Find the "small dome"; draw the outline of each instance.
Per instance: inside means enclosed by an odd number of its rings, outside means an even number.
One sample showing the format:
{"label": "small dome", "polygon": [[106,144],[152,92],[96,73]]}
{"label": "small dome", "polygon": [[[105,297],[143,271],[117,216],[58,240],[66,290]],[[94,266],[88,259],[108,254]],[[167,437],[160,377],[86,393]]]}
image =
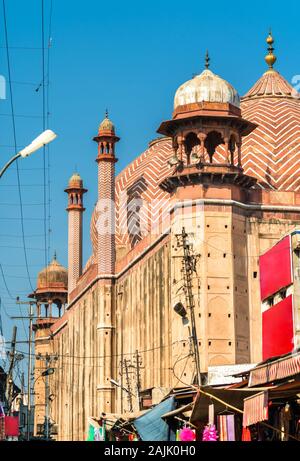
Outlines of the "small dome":
{"label": "small dome", "polygon": [[174,109],[180,106],[196,103],[206,102],[229,103],[237,107],[240,107],[240,99],[238,94],[234,87],[225,80],[215,74],[210,69],[205,69],[202,73],[181,85],[176,92],[174,100]]}
{"label": "small dome", "polygon": [[68,285],[68,272],[66,268],[64,268],[57,260],[55,255],[52,262],[45,268],[40,271],[38,275],[37,282],[37,289],[45,289],[52,290],[56,288],[67,289]]}
{"label": "small dome", "polygon": [[82,188],[83,187],[83,183],[82,179],[78,173],[74,173],[69,180],[69,187],[78,187]]}
{"label": "small dome", "polygon": [[108,113],[106,111],[106,115],[103,121],[100,123],[99,128],[99,134],[104,131],[115,132],[115,128],[113,123],[112,122],[108,117]]}

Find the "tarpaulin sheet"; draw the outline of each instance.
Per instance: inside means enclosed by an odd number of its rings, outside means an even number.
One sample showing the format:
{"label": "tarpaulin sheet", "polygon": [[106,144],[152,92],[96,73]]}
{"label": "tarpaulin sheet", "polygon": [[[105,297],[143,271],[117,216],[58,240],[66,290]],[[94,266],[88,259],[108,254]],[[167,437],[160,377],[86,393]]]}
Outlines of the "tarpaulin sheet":
{"label": "tarpaulin sheet", "polygon": [[143,441],[175,441],[175,433],[171,429],[169,425],[160,417],[170,411],[174,410],[175,406],[175,401],[174,397],[170,397],[159,404],[152,409],[148,411],[143,415],[137,418],[133,423],[140,436]]}

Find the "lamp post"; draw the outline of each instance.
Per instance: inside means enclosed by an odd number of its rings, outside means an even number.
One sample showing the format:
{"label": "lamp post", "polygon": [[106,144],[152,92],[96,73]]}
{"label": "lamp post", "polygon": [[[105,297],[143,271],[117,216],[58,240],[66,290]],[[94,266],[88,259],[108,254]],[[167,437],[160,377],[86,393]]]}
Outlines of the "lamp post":
{"label": "lamp post", "polygon": [[110,379],[111,384],[112,384],[117,387],[118,387],[123,390],[128,394],[129,410],[131,413],[133,410],[132,396],[133,397],[137,397],[137,395],[131,392],[132,391],[128,389],[123,386],[119,383],[113,379]]}
{"label": "lamp post", "polygon": [[48,129],[43,132],[28,145],[12,157],[5,165],[0,172],[0,179],[10,165],[20,157],[25,158],[27,157],[37,150],[53,141],[57,136],[52,130]]}

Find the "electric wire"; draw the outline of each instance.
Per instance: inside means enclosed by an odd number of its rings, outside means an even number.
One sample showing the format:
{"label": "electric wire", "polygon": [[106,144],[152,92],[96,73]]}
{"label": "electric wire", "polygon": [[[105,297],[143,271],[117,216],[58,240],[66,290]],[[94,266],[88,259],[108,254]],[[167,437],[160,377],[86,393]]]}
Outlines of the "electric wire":
{"label": "electric wire", "polygon": [[[6,9],[5,0],[3,0],[3,12],[4,24],[5,36],[6,54],[8,70],[9,83],[10,97],[10,101],[12,117],[13,136],[14,140],[15,152],[18,152],[17,145],[16,126],[15,122],[14,109],[14,103],[13,99],[11,71],[10,59],[9,48],[8,31],[7,24]],[[18,187],[18,191],[20,207],[21,227],[22,234],[23,248],[25,262],[28,279],[31,290],[33,291],[33,287],[31,281],[28,264],[27,252],[26,247],[24,225],[23,214],[22,197],[19,168],[18,164],[18,160],[16,160],[16,166]]]}
{"label": "electric wire", "polygon": [[[42,63],[42,116],[43,122],[42,121],[43,132],[46,128],[45,103],[46,103],[45,98],[45,54],[44,39],[45,35],[44,28],[44,0],[41,0],[41,43],[42,57],[41,55]],[[43,215],[44,225],[44,252],[45,268],[48,264],[47,249],[47,209],[46,201],[47,203],[46,190],[46,149],[44,144],[43,149],[43,211],[44,217]]]}
{"label": "electric wire", "polygon": [[[173,387],[174,389],[177,385],[179,381],[180,382],[185,385],[189,387],[192,384],[183,382],[181,378],[185,371],[189,358],[193,356],[193,354],[194,353],[190,352],[188,354],[183,357],[179,357],[175,362],[171,370],[174,376],[177,380],[177,382]],[[175,368],[178,363],[186,358],[186,361],[180,377],[177,376],[175,372]]]}
{"label": "electric wire", "polygon": [[[11,299],[14,301],[16,300],[11,293],[11,292],[6,281],[6,277],[5,277],[3,269],[2,264],[0,264],[0,270],[4,284],[5,287],[8,295],[10,299]],[[24,322],[24,319],[22,318],[22,324],[25,335],[26,340],[28,340],[28,337],[26,329]],[[22,309],[20,304],[18,305],[20,316],[20,317],[23,317],[23,314]]]}
{"label": "electric wire", "polygon": [[[127,353],[123,353],[98,356],[99,355],[89,356],[83,356],[68,354],[54,354],[59,358],[64,357],[68,358],[81,359],[85,360],[88,359],[101,359],[118,357],[127,356],[135,356],[137,352],[129,352]],[[184,342],[186,342],[186,340],[178,340],[171,343],[167,344],[163,346],[158,346],[147,349],[142,350],[140,351],[139,349],[139,353],[142,354],[148,353],[156,350],[160,350],[164,349],[169,348],[177,344]],[[28,352],[26,352],[20,351],[23,353],[28,356]],[[35,358],[36,354],[31,354],[33,358],[34,356]]]}
{"label": "electric wire", "polygon": [[[46,97],[46,126],[49,127],[50,107],[50,52],[52,45],[52,27],[53,5],[53,0],[50,0],[49,23],[48,35],[47,48],[47,69],[46,76],[47,74]],[[48,190],[48,247],[47,249],[48,253],[48,257],[49,257],[51,245],[51,175],[50,152],[50,144],[46,145],[47,159],[47,170],[48,176],[47,174]]]}

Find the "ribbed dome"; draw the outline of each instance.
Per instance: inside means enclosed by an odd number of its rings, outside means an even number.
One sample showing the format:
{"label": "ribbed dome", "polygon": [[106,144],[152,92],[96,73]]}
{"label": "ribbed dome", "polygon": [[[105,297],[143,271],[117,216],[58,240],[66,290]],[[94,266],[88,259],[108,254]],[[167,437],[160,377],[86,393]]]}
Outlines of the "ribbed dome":
{"label": "ribbed dome", "polygon": [[46,289],[62,288],[67,289],[68,285],[68,273],[67,269],[62,266],[57,260],[55,256],[50,264],[45,268],[39,272],[37,280],[37,289],[43,289],[48,288]]}
{"label": "ribbed dome", "polygon": [[74,173],[71,177],[69,181],[69,187],[78,187],[82,188],[83,187],[83,183],[82,179],[78,173]]}
{"label": "ribbed dome", "polygon": [[273,69],[265,72],[262,76],[246,94],[242,99],[243,101],[260,97],[283,97],[287,98],[289,97],[294,98],[297,94],[295,90],[287,81],[284,77],[279,74],[280,73]]}
{"label": "ribbed dome", "polygon": [[242,158],[243,167],[246,173],[257,177],[261,186],[279,190],[294,191],[300,191],[300,178],[299,174],[300,156],[299,148],[300,138],[300,102],[299,95],[291,85],[276,71],[272,69],[263,74],[260,78],[242,99],[241,107],[243,118],[259,125],[254,131],[243,139]]}
{"label": "ribbed dome", "polygon": [[105,131],[113,132],[113,133],[115,132],[115,128],[114,125],[110,119],[109,120],[107,113],[106,116],[102,122],[100,123],[99,128],[99,133]]}
{"label": "ribbed dome", "polygon": [[240,99],[238,94],[234,87],[225,80],[215,74],[211,70],[207,69],[200,74],[196,76],[192,79],[181,85],[176,92],[174,100],[174,109],[180,106],[195,103],[207,102],[228,103],[240,108]]}

